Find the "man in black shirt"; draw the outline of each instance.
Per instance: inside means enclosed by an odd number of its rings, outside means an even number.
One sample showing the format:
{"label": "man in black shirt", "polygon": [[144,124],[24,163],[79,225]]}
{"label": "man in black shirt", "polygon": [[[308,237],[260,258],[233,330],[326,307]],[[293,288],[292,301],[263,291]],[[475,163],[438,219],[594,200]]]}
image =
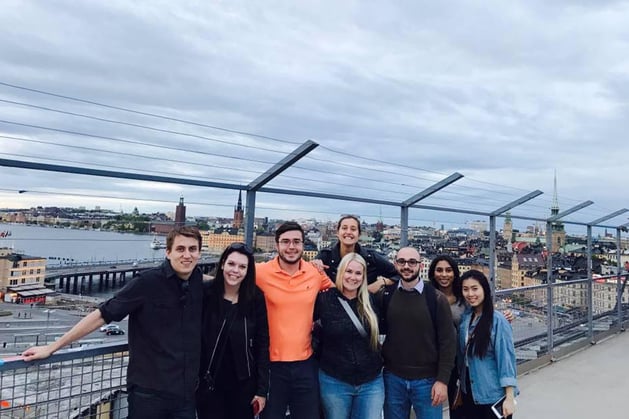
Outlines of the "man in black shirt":
{"label": "man in black shirt", "polygon": [[195,391],[197,386],[200,357],[202,298],[202,272],[197,267],[202,241],[200,234],[195,227],[176,227],[167,237],[166,259],[161,266],[140,273],[116,294],[79,322],[58,340],[48,345],[30,348],[23,352],[24,361],[46,358],[59,349],[87,335],[106,323],[121,320],[129,314],[129,363],[127,371],[129,418],[134,419],[152,418],[177,419],[195,419]]}

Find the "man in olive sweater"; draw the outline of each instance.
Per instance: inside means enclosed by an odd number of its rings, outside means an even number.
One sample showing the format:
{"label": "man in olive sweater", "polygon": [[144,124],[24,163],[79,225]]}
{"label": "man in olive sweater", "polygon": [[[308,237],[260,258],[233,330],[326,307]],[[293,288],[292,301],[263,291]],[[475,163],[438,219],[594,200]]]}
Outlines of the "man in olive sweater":
{"label": "man in olive sweater", "polygon": [[399,283],[388,287],[389,297],[383,300],[386,305],[384,309],[387,334],[383,345],[385,394],[384,419],[409,419],[411,404],[418,419],[442,419],[442,404],[447,398],[447,385],[454,363],[456,348],[456,341],[450,306],[446,297],[440,292],[419,279],[420,255],[413,247],[399,249],[395,265],[401,279]]}

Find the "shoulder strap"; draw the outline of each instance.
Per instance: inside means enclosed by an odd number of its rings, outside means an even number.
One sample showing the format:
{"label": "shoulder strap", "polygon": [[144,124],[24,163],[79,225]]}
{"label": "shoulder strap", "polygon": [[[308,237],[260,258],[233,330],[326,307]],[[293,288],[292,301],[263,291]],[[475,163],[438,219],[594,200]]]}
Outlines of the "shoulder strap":
{"label": "shoulder strap", "polygon": [[350,318],[361,336],[361,337],[365,338],[367,335],[367,333],[363,326],[347,302],[347,301],[340,297],[337,297],[341,305],[344,309]]}

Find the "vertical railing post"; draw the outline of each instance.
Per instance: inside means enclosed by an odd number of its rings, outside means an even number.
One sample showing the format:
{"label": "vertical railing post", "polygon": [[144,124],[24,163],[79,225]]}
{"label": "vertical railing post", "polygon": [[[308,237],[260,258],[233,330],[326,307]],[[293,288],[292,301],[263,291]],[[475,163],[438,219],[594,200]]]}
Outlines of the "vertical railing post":
{"label": "vertical railing post", "polygon": [[252,190],[247,190],[246,195],[245,222],[245,243],[252,248],[254,248],[254,234],[255,216],[255,212],[256,192]]}
{"label": "vertical railing post", "polygon": [[400,235],[400,247],[404,247],[408,245],[408,227],[409,207],[402,204],[401,209],[400,224],[401,228]]}
{"label": "vertical railing post", "polygon": [[553,346],[553,290],[553,283],[554,281],[552,273],[552,223],[548,220],[546,227],[546,237],[547,259],[547,320],[548,324],[547,329],[547,333],[548,353],[552,358]]}
{"label": "vertical railing post", "polygon": [[593,286],[592,263],[592,226],[588,224],[587,229],[587,276],[588,280],[587,283],[588,327],[588,337],[592,342],[593,338]]}
{"label": "vertical railing post", "polygon": [[[623,266],[621,259],[621,229],[617,227],[616,232],[616,240],[617,272],[617,299],[616,303],[617,309],[618,326],[621,331],[624,331],[624,323],[622,305],[622,300],[623,288],[621,284],[623,276],[622,274]],[[625,274],[629,276],[629,272]]]}
{"label": "vertical railing post", "polygon": [[495,303],[496,278],[495,271],[496,245],[496,216],[492,215],[489,218],[490,229],[489,252],[489,278],[491,289],[492,295]]}

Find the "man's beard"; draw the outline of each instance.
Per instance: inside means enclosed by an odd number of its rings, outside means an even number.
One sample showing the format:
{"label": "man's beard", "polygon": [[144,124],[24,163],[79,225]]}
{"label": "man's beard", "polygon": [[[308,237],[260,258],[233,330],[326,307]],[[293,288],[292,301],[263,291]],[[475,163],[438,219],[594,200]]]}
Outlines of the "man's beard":
{"label": "man's beard", "polygon": [[280,253],[278,253],[278,257],[285,263],[289,265],[296,264],[298,264],[301,260],[301,256],[304,254],[302,253],[295,261],[291,261],[287,259]]}
{"label": "man's beard", "polygon": [[406,278],[402,275],[400,275],[400,278],[405,282],[409,283],[415,281],[419,276],[419,271],[415,272],[410,278]]}

